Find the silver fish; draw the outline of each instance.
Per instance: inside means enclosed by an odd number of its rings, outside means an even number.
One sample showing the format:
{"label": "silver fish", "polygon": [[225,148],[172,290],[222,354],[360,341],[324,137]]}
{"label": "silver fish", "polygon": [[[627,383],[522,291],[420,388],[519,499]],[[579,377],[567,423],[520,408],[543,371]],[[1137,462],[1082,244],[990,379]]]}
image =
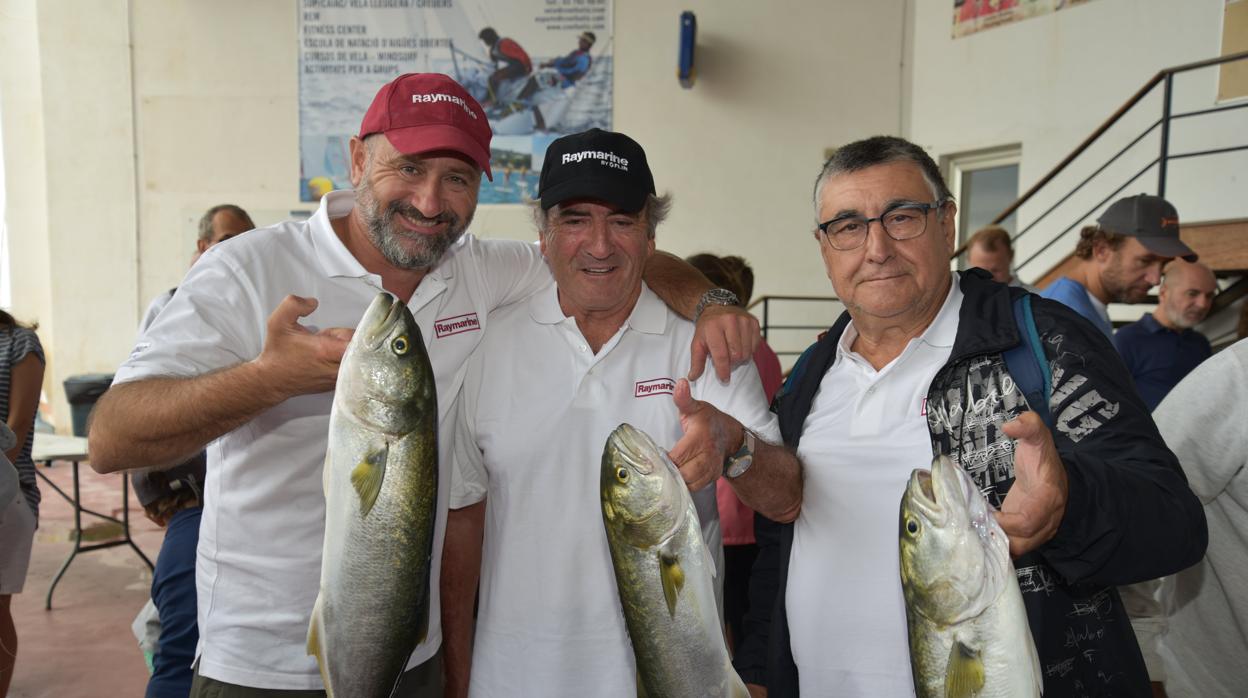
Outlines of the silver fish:
{"label": "silver fish", "polygon": [[646,433],[623,423],[609,437],[604,448],[600,481],[603,518],[627,628],[637,664],[639,696],[685,698],[694,696],[748,698],[748,691],[731,665],[713,587],[714,565],[703,539],[699,519],[689,491],[674,464]]}
{"label": "silver fish", "polygon": [[985,498],[965,472],[944,455],[933,460],[931,471],[914,470],[900,506],[900,569],[907,614],[911,664],[916,693],[921,698],[936,697],[961,698],[996,696],[1016,698],[1041,695],[1042,686],[1039,662],[1006,538]]}
{"label": "silver fish", "polygon": [[421,332],[404,304],[383,293],[377,296],[366,311],[341,362],[331,416],[324,477],[326,520],[320,588],[308,632],[308,653],[316,656],[330,698],[390,697],[414,648],[427,634],[430,599],[430,569],[438,482],[436,387]]}

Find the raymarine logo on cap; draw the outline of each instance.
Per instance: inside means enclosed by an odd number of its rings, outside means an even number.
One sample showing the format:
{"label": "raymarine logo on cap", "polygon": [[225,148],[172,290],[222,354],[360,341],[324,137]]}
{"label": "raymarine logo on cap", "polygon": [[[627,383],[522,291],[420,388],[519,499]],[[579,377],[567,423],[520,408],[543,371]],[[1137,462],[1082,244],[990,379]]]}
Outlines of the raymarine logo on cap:
{"label": "raymarine logo on cap", "polygon": [[608,152],[592,150],[583,150],[583,151],[572,153],[564,153],[562,156],[562,164],[568,164],[574,162],[579,163],[586,159],[599,160],[601,164],[619,169],[626,172],[628,171],[628,159],[620,157],[613,152]]}
{"label": "raymarine logo on cap", "polygon": [[458,105],[475,120],[480,118],[462,98],[453,95],[442,93],[430,93],[422,94],[418,93],[412,95],[412,103],[427,103],[450,102]]}
{"label": "raymarine logo on cap", "polygon": [[638,381],[635,385],[635,397],[638,398],[662,394],[673,394],[675,386],[675,382],[669,378],[657,378],[644,381]]}
{"label": "raymarine logo on cap", "polygon": [[442,338],[448,336],[481,329],[479,320],[476,313],[469,313],[467,314],[450,317],[443,319],[435,320],[434,326],[436,338]]}

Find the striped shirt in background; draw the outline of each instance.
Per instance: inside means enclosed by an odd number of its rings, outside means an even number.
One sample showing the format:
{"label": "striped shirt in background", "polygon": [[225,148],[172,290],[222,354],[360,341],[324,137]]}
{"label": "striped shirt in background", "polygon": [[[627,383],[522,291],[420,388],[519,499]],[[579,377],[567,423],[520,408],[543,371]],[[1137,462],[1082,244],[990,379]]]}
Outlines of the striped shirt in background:
{"label": "striped shirt in background", "polygon": [[[14,326],[0,329],[0,421],[8,422],[10,407],[9,403],[12,367],[32,352],[46,365],[46,358],[39,340],[34,331],[23,327]],[[36,483],[35,466],[31,457],[33,441],[33,423],[28,428],[26,441],[14,462],[18,471],[21,490],[37,520],[41,495]]]}

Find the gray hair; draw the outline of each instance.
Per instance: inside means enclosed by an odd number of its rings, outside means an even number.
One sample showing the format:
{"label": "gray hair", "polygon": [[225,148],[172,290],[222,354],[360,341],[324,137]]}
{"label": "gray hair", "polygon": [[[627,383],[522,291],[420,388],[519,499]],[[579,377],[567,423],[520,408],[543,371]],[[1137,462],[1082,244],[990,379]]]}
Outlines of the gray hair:
{"label": "gray hair", "polygon": [[828,180],[837,175],[859,171],[873,166],[899,161],[910,162],[919,166],[923,176],[937,201],[954,200],[936,164],[923,148],[904,139],[891,136],[875,136],[837,148],[825,163],[815,183],[813,199],[817,217],[822,190]]}
{"label": "gray hair", "polygon": [[213,236],[213,219],[218,212],[227,212],[239,218],[247,225],[248,229],[255,229],[254,223],[246,211],[237,205],[231,204],[220,204],[210,208],[200,219],[198,229],[198,240],[205,242],[211,241]]}
{"label": "gray hair", "polygon": [[[666,193],[661,196],[649,194],[639,214],[646,225],[648,239],[654,239],[657,228],[667,217],[670,212],[672,201],[671,194]],[[540,236],[545,238],[552,232],[550,224],[550,210],[542,209],[539,198],[528,201],[533,214],[534,222]]]}

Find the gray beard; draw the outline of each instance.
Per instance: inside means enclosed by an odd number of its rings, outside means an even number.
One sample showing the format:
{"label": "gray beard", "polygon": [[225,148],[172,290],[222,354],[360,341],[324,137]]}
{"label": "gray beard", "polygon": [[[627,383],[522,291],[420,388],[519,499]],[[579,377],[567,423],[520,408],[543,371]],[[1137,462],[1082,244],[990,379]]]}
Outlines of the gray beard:
{"label": "gray beard", "polygon": [[[426,270],[435,267],[446,252],[463,234],[471,220],[471,216],[461,224],[459,217],[447,210],[430,220],[414,207],[399,201],[392,201],[382,213],[378,203],[371,193],[357,189],[356,205],[362,216],[369,239],[388,262],[398,268],[412,270]],[[400,214],[437,223],[447,223],[447,228],[444,232],[435,234],[416,234],[403,230],[392,221]]]}

